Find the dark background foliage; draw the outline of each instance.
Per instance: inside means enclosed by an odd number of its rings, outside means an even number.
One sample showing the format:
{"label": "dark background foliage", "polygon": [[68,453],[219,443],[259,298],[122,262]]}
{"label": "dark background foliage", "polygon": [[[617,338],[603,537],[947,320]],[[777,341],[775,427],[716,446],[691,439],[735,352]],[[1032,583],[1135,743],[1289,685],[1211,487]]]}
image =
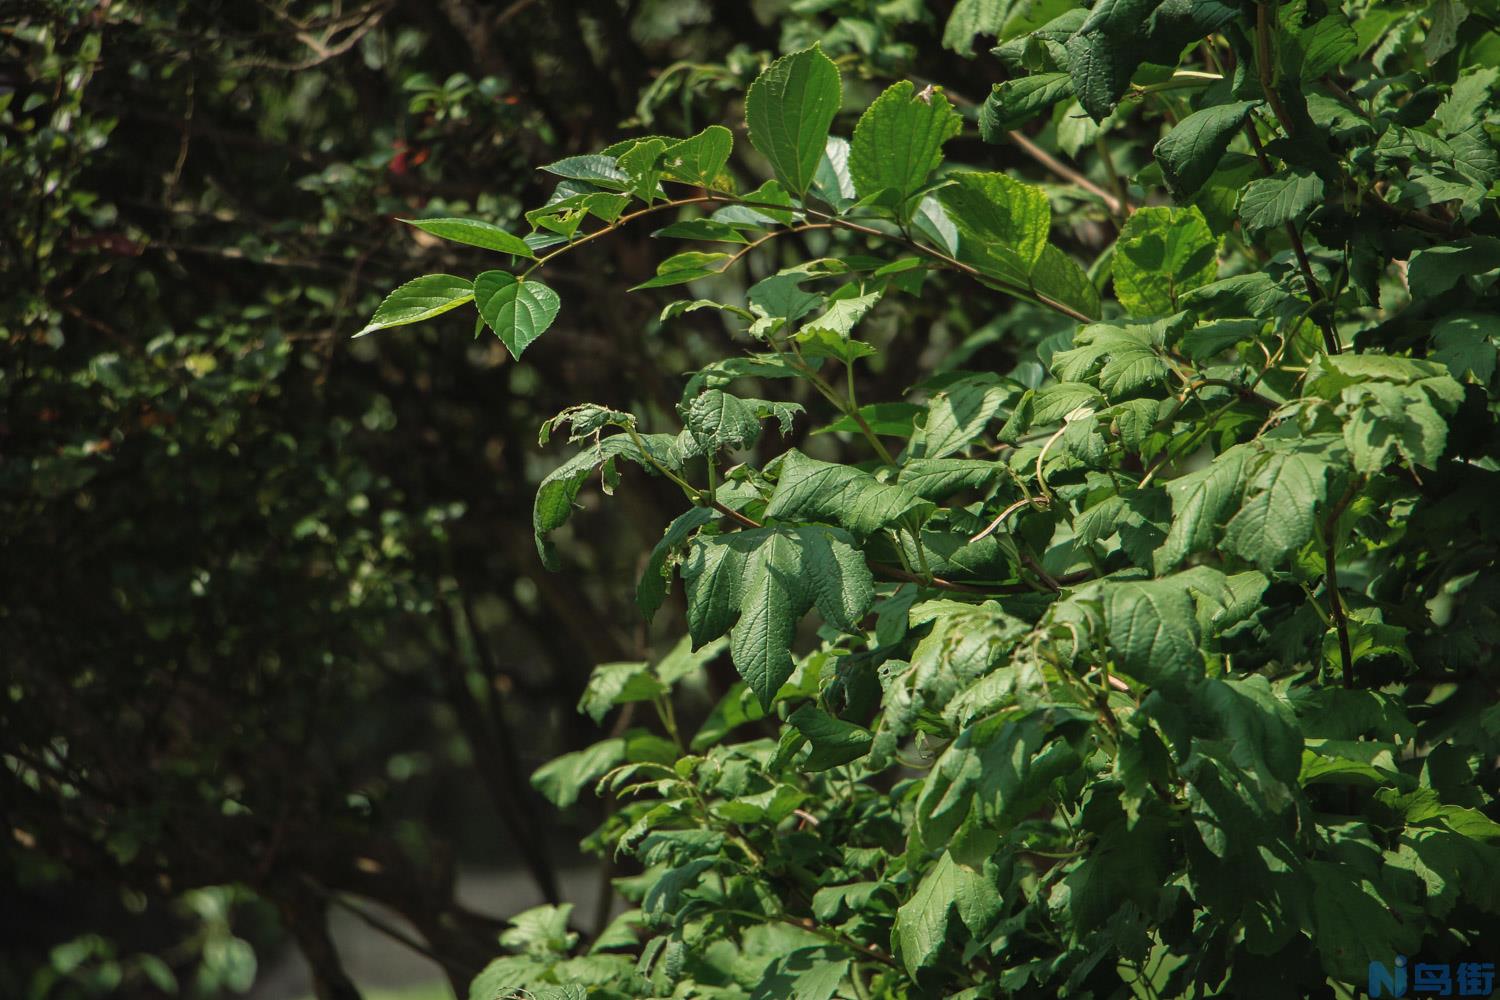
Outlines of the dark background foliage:
{"label": "dark background foliage", "polygon": [[[525,779],[539,763],[593,735],[572,708],[594,663],[643,655],[652,643],[621,587],[665,522],[649,482],[573,529],[566,570],[543,574],[530,539],[530,497],[547,459],[532,443],[539,421],[577,399],[669,410],[679,372],[702,362],[711,320],[659,332],[652,301],[617,294],[654,270],[643,230],[548,271],[571,308],[525,369],[451,317],[410,338],[349,342],[382,294],[412,272],[472,268],[476,256],[395,223],[415,213],[472,214],[504,225],[546,196],[536,165],[640,131],[687,132],[720,119],[772,51],[817,37],[879,73],[922,51],[941,64],[941,12],[887,11],[876,38],[827,32],[862,3],[799,15],[775,3],[581,2],[109,2],[10,0],[0,5],[0,318],[0,636],[4,681],[0,995],[153,994],[165,969],[206,995],[238,981],[231,931],[265,948],[289,935],[332,983],[342,977],[324,925],[330,902],[344,892],[390,907],[439,949],[458,987],[492,954],[495,925],[455,904],[451,877],[459,862],[525,868],[540,898],[557,898],[555,866],[586,825],[559,834]],[[185,898],[190,889],[229,885],[240,890]]]}

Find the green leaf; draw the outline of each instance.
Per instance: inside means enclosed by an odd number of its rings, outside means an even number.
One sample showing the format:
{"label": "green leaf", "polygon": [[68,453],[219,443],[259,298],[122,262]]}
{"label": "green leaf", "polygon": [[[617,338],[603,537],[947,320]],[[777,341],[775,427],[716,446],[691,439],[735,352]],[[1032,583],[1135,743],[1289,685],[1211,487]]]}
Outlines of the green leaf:
{"label": "green leaf", "polygon": [[1030,285],[1033,291],[1070,307],[1087,317],[1096,318],[1100,315],[1101,304],[1098,290],[1080,265],[1056,246],[1049,243],[1045,246],[1030,275]]}
{"label": "green leaf", "polygon": [[572,948],[579,935],[568,930],[569,920],[573,905],[567,903],[559,905],[543,905],[519,913],[510,918],[511,926],[498,936],[501,946],[537,956],[562,955]]}
{"label": "green leaf", "polygon": [[1467,131],[1482,115],[1483,109],[1495,101],[1496,94],[1500,92],[1500,68],[1492,66],[1473,66],[1465,69],[1463,74],[1453,86],[1449,95],[1437,109],[1435,119],[1447,134],[1454,135]]}
{"label": "green leaf", "polygon": [[1372,962],[1391,963],[1394,955],[1414,953],[1422,938],[1420,925],[1405,924],[1397,918],[1395,909],[1377,886],[1350,865],[1313,860],[1306,865],[1313,884],[1312,939],[1322,958],[1323,966],[1331,977],[1348,983],[1365,982]]}
{"label": "green leaf", "polygon": [[708,389],[698,396],[682,411],[683,420],[688,430],[698,442],[704,454],[713,454],[725,448],[745,448],[753,445],[760,433],[760,423],[753,409],[743,401],[718,389]]}
{"label": "green leaf", "polygon": [[[573,502],[585,481],[597,470],[603,468],[608,471],[616,459],[623,458],[645,466],[649,464],[629,434],[617,434],[605,438],[571,458],[545,477],[539,485],[534,502],[533,523],[535,541],[544,566],[555,570],[559,565],[554,548],[548,539],[550,534],[569,520],[573,510]],[[659,463],[669,464],[673,437],[666,435],[642,435],[642,443]]]}
{"label": "green leaf", "polygon": [[668,142],[660,137],[648,137],[633,142],[628,149],[619,152],[616,160],[618,167],[628,175],[630,192],[640,199],[649,203],[660,193],[659,183],[662,175],[661,161]]}
{"label": "green leaf", "polygon": [[799,620],[814,604],[831,627],[852,633],[874,600],[872,577],[851,538],[841,530],[819,526],[760,528],[696,541],[681,572],[687,589],[689,627],[696,647],[731,631],[731,657],[738,671],[766,709],[794,669],[790,651]]}
{"label": "green leaf", "polygon": [[758,76],[746,95],[746,116],[751,144],[770,161],[777,178],[793,195],[802,196],[811,184],[823,155],[828,132],[841,102],[841,83],[837,66],[816,46],[777,59]]}
{"label": "green leaf", "polygon": [[1272,177],[1253,180],[1244,190],[1239,207],[1240,218],[1245,227],[1252,231],[1268,229],[1298,220],[1311,208],[1324,198],[1324,184],[1322,179],[1312,172],[1299,168]]}
{"label": "green leaf", "polygon": [[996,84],[979,111],[979,125],[981,136],[985,141],[998,144],[1007,140],[1007,133],[1018,128],[1049,109],[1057,102],[1072,94],[1071,78],[1065,73],[1037,73]]}
{"label": "green leaf", "polygon": [[566,179],[583,181],[605,187],[621,190],[629,183],[629,176],[617,164],[616,157],[600,154],[586,154],[566,158],[538,168]]}
{"label": "green leaf", "polygon": [[1094,121],[1100,122],[1112,112],[1118,99],[1128,87],[1131,76],[1144,55],[1140,41],[1145,34],[1146,20],[1162,0],[1105,0],[1092,8],[1083,24],[1065,42],[1074,90],[1080,103]]}
{"label": "green leaf", "polygon": [[480,273],[474,281],[474,298],[482,318],[506,346],[513,358],[518,360],[525,349],[551,326],[560,308],[560,300],[554,291],[537,280],[520,280],[508,272],[494,270]]}
{"label": "green leaf", "polygon": [[937,459],[912,458],[903,465],[898,482],[912,493],[938,503],[962,489],[983,489],[998,480],[1002,472],[1000,463],[986,460],[941,458]]}
{"label": "green leaf", "polygon": [[887,88],[861,116],[854,131],[849,160],[849,169],[859,196],[864,199],[889,191],[892,204],[906,214],[907,200],[925,184],[929,174],[942,162],[942,145],[961,131],[962,120],[941,90],[930,89],[919,95],[910,81],[901,81]]}
{"label": "green leaf", "polygon": [[479,221],[457,218],[435,218],[437,219],[399,220],[441,238],[467,245],[516,255],[530,259],[535,256],[531,248],[521,239],[492,224]]}
{"label": "green leaf", "polygon": [[[1417,251],[1411,255],[1408,271],[1408,285],[1413,298],[1431,297],[1441,294],[1466,278],[1475,281],[1483,280],[1483,276],[1500,268],[1500,238],[1488,236],[1473,236]],[[1493,283],[1491,279],[1483,281],[1487,285]]]}
{"label": "green leaf", "polygon": [[965,57],[973,56],[973,43],[976,36],[996,36],[1000,34],[1016,0],[958,0],[952,11],[944,28],[942,39],[943,46]]}
{"label": "green leaf", "polygon": [[654,675],[647,664],[642,662],[603,663],[594,667],[577,709],[589,716],[599,725],[611,708],[622,704],[650,700],[665,693],[667,689]]}
{"label": "green leaf", "polygon": [[1077,768],[1082,759],[1065,738],[1064,724],[1075,727],[1082,714],[1070,709],[1032,711],[1010,719],[993,718],[965,728],[939,758],[927,778],[917,802],[916,832],[921,844],[933,850],[949,843],[967,822],[1005,835],[1047,801],[1054,782]]}
{"label": "green leaf", "polygon": [[384,329],[418,322],[445,313],[474,299],[473,283],[465,279],[445,274],[431,274],[414,279],[400,286],[386,297],[364,328],[353,336],[359,337]]}
{"label": "green leaf", "polygon": [[1340,395],[1339,415],[1344,419],[1344,438],[1356,469],[1367,474],[1376,474],[1398,455],[1406,464],[1434,468],[1446,445],[1449,419],[1459,407],[1464,397],[1462,386],[1445,373],[1406,385],[1397,385],[1375,381],[1344,387]]}
{"label": "green leaf", "polygon": [[693,137],[667,146],[662,154],[661,163],[664,174],[668,179],[713,188],[727,163],[733,148],[733,134],[729,129],[719,125],[711,125]]}
{"label": "green leaf", "polygon": [[729,254],[717,252],[686,251],[672,256],[658,265],[656,276],[631,288],[635,291],[681,284],[719,274],[721,270],[717,265],[732,258]]}
{"label": "green leaf", "polygon": [[704,218],[680,220],[652,233],[652,237],[746,244],[750,241],[740,229],[725,223]]}
{"label": "green leaf", "polygon": [[1195,581],[1190,572],[1150,581],[1111,582],[1101,587],[1104,620],[1110,646],[1117,655],[1123,671],[1154,687],[1182,688],[1203,675],[1204,665],[1193,595]]}
{"label": "green leaf", "polygon": [[[859,414],[876,435],[906,438],[911,435],[915,419],[923,409],[910,403],[872,403],[859,408]],[[847,414],[829,424],[813,430],[812,435],[836,432],[855,434],[861,433],[860,425]]]}
{"label": "green leaf", "polygon": [[1268,572],[1280,567],[1288,557],[1314,536],[1316,510],[1326,500],[1328,473],[1332,464],[1328,446],[1328,435],[1319,435],[1268,451],[1247,483],[1243,505],[1225,527],[1225,544],[1228,549]]}
{"label": "green leaf", "polygon": [[567,808],[576,801],[581,790],[596,780],[625,759],[626,739],[617,737],[599,742],[584,750],[565,754],[544,765],[532,775],[531,784],[550,802],[559,808]]}
{"label": "green leaf", "polygon": [[1246,465],[1254,451],[1247,445],[1236,445],[1218,456],[1205,468],[1184,475],[1165,484],[1172,503],[1173,515],[1165,540],[1154,556],[1157,574],[1172,570],[1192,554],[1213,551],[1219,532],[1231,511],[1238,508],[1243,491]]}
{"label": "green leaf", "polygon": [[892,936],[896,951],[909,975],[916,977],[921,969],[932,964],[947,942],[958,940],[959,935],[950,933],[950,922],[956,909],[973,936],[980,934],[989,917],[1002,909],[998,889],[981,873],[958,865],[945,851],[922,879],[909,899],[899,908]]}
{"label": "green leaf", "polygon": [[932,397],[927,404],[927,415],[920,437],[914,439],[911,453],[914,458],[939,459],[960,452],[981,436],[1006,403],[1015,397],[1017,390],[1015,386],[999,382],[992,376],[975,375],[963,378],[946,386]]}
{"label": "green leaf", "polygon": [[996,276],[1026,283],[1045,248],[1051,218],[1049,201],[1041,188],[1017,181],[1004,174],[965,171],[950,175],[951,184],[938,190],[936,195],[961,235],[959,253],[962,258]]}
{"label": "green leaf", "polygon": [[1124,225],[1116,245],[1113,267],[1116,292],[1121,302],[1131,314],[1141,316],[1159,315],[1176,311],[1184,294],[1214,280],[1217,273],[1217,242],[1198,208],[1145,207],[1134,212]]}
{"label": "green leaf", "polygon": [[1496,369],[1497,349],[1491,331],[1496,331],[1493,316],[1476,313],[1465,313],[1444,317],[1434,326],[1432,332],[1434,350],[1429,357],[1444,364],[1459,378],[1471,377],[1481,385],[1488,385]]}
{"label": "green leaf", "polygon": [[787,520],[813,520],[838,525],[861,539],[892,526],[916,527],[932,513],[936,506],[898,485],[881,484],[871,475],[849,466],[812,460],[795,449],[786,453],[781,460],[776,490],[766,508],[766,517]]}
{"label": "green leaf", "polygon": [[1198,110],[1181,120],[1153,149],[1153,154],[1161,169],[1168,187],[1179,201],[1189,198],[1197,192],[1213,173],[1235,133],[1239,131],[1249,113],[1259,102],[1241,101]]}
{"label": "green leaf", "polygon": [[806,737],[811,747],[809,755],[802,763],[803,770],[810,772],[822,771],[857,760],[868,752],[873,739],[870,731],[861,726],[838,719],[810,704],[804,704],[788,717],[787,722]]}

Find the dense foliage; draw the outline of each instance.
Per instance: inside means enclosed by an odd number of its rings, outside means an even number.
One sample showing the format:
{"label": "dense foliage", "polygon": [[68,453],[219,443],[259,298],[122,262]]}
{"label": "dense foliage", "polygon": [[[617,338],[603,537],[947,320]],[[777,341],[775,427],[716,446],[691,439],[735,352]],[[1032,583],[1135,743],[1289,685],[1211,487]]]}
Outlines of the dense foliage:
{"label": "dense foliage", "polygon": [[[0,759],[0,992],[6,1000],[235,995],[272,967],[284,941],[301,947],[325,996],[355,991],[327,923],[395,914],[461,991],[492,954],[498,925],[455,901],[456,869],[514,867],[529,900],[560,899],[557,872],[595,816],[584,811],[558,837],[525,775],[552,755],[598,738],[572,710],[595,662],[643,655],[627,594],[603,581],[633,571],[634,547],[658,530],[651,504],[615,506],[574,535],[600,572],[530,573],[534,426],[580,392],[606,400],[620,371],[646,396],[672,387],[658,376],[706,358],[690,338],[629,346],[649,311],[575,305],[550,334],[560,352],[511,367],[500,344],[346,342],[389,288],[414,270],[468,267],[464,252],[393,223],[431,203],[509,223],[546,191],[532,164],[594,147],[635,115],[683,130],[701,112],[690,63],[736,61],[702,77],[702,87],[745,86],[779,41],[770,18],[711,18],[699,2],[533,4],[507,14],[478,0],[19,0],[0,2]],[[627,266],[580,258],[553,280],[622,292],[639,278]],[[568,636],[573,615],[626,624]]]}
{"label": "dense foliage", "polygon": [[[561,808],[592,787],[614,804],[587,844],[642,866],[618,885],[638,905],[592,941],[580,941],[563,906],[518,915],[470,997],[1280,996],[1351,995],[1372,962],[1492,960],[1500,865],[1497,576],[1494,287],[1500,268],[1499,38],[1494,4],[1103,0],[1096,4],[959,1],[943,37],[960,54],[992,35],[1003,78],[978,107],[927,79],[871,88],[812,44],[768,64],[744,95],[744,132],[713,124],[684,138],[648,134],[547,165],[557,190],[526,216],[529,233],[435,213],[411,223],[432,235],[509,256],[471,278],[435,273],[400,286],[372,315],[366,334],[469,306],[516,360],[548,352],[547,330],[573,303],[547,279],[576,249],[643,226],[695,248],[667,254],[640,289],[691,288],[661,312],[664,329],[716,316],[722,356],[690,374],[674,407],[573,405],[541,427],[578,447],[540,483],[531,521],[542,560],[567,565],[580,501],[635,488],[628,467],[681,491],[633,589],[647,620],[680,601],[688,633],[661,658],[598,666],[579,705],[598,721],[620,711],[611,737],[544,766],[532,781]],[[680,722],[675,692],[726,652],[740,679],[694,731]],[[1056,177],[1046,184],[972,166],[971,121],[986,142],[1019,145]],[[900,397],[859,392],[888,375],[910,384]]]}

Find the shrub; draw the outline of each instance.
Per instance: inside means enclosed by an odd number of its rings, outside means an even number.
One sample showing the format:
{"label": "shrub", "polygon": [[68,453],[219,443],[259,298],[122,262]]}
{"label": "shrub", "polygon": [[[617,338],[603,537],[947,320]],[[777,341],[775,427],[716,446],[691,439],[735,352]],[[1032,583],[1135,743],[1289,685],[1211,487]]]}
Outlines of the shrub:
{"label": "shrub", "polygon": [[[587,845],[640,861],[641,873],[618,884],[636,906],[584,947],[562,907],[521,913],[470,997],[786,997],[1344,995],[1397,954],[1455,963],[1478,962],[1497,909],[1496,538],[1488,514],[1497,488],[1493,287],[1499,270],[1494,39],[1457,31],[1451,11],[1375,4],[1102,2],[1092,9],[1049,3],[1050,21],[961,0],[948,39],[959,49],[988,31],[1009,74],[970,115],[985,141],[1022,143],[1070,183],[1048,187],[944,160],[966,119],[941,87],[896,82],[861,111],[849,139],[829,135],[846,104],[839,67],[814,45],[769,64],[744,97],[750,156],[731,162],[736,134],[715,124],[688,138],[642,137],[545,167],[562,180],[524,238],[476,221],[420,219],[428,233],[510,255],[514,265],[468,278],[428,274],[392,292],[366,334],[468,305],[518,360],[563,307],[545,281],[547,262],[632,223],[699,247],[666,256],[642,289],[693,287],[661,313],[667,324],[708,309],[745,345],[688,377],[676,415],[575,405],[542,426],[578,448],[540,484],[533,523],[543,562],[565,559],[555,543],[593,477],[611,494],[629,465],[679,486],[684,498],[634,586],[648,620],[680,585],[688,634],[656,661],[601,665],[579,707],[598,720],[627,704],[657,717],[543,767],[533,782],[561,808],[592,786],[618,803]],[[991,329],[1010,353],[1005,371],[966,367],[962,351],[926,358],[904,400],[858,398],[899,340],[924,337],[906,304],[952,296],[1013,301]],[[673,690],[725,651],[740,679],[692,733],[678,723]],[[1111,224],[1118,238],[1089,262],[1069,251],[1080,218]],[[797,254],[731,297],[725,275],[790,248]],[[1013,131],[1040,117],[1046,152]],[[1154,138],[1150,162],[1127,163],[1139,136]],[[1085,152],[1093,179],[1058,161]]]}

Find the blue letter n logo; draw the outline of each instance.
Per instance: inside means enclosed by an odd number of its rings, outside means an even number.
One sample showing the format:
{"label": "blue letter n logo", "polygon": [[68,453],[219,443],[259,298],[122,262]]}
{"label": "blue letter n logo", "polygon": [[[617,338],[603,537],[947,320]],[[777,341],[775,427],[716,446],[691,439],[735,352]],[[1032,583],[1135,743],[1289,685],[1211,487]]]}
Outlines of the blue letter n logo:
{"label": "blue letter n logo", "polygon": [[1369,965],[1367,990],[1371,1000],[1384,997],[1399,998],[1405,996],[1407,989],[1407,961],[1405,956],[1397,955],[1394,960],[1392,969],[1388,969],[1384,964],[1372,961]]}

